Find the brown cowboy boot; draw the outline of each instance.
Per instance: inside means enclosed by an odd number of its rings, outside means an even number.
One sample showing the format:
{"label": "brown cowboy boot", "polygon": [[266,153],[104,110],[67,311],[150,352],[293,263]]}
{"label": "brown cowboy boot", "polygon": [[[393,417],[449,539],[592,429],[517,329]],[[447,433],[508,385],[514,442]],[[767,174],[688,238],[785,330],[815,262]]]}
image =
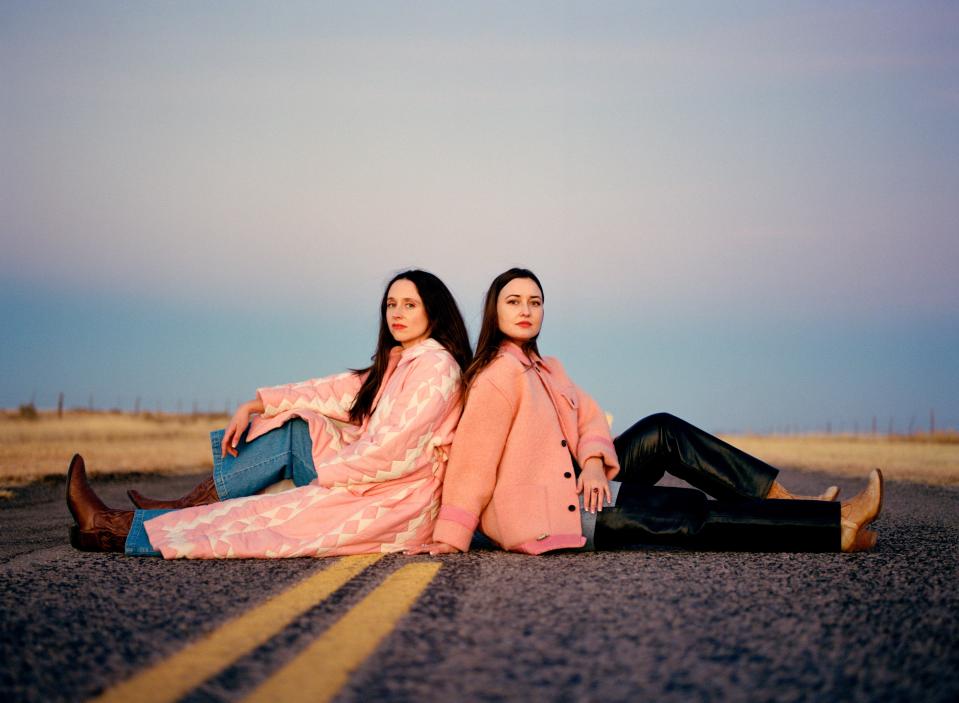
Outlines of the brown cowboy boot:
{"label": "brown cowboy boot", "polygon": [[138,508],[145,509],[179,509],[210,504],[220,500],[212,475],[201,482],[187,494],[179,499],[169,500],[158,500],[149,498],[134,490],[128,490],[127,494],[132,503]]}
{"label": "brown cowboy boot", "polygon": [[133,518],[133,511],[114,510],[107,507],[91,488],[87,480],[84,459],[77,453],[73,458],[68,471],[66,493],[66,502],[76,524],[70,528],[70,541],[72,546],[83,551],[123,552]]}

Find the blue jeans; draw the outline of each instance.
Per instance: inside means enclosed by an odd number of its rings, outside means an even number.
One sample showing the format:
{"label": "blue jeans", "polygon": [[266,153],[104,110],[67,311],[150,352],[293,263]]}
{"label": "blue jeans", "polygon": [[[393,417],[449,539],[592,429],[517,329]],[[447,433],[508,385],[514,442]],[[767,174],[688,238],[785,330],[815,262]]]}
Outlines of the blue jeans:
{"label": "blue jeans", "polygon": [[312,456],[312,443],[307,422],[299,418],[293,418],[282,426],[263,435],[247,444],[246,439],[249,428],[243,432],[237,445],[238,456],[234,457],[228,453],[224,458],[221,448],[225,430],[218,430],[211,433],[211,441],[214,468],[213,477],[220,500],[252,495],[278,481],[289,479],[298,487],[307,485],[317,477]]}
{"label": "blue jeans", "polygon": [[154,548],[150,542],[143,524],[145,521],[171,511],[170,509],[153,509],[149,510],[137,509],[134,513],[133,521],[125,543],[124,554],[131,556],[162,556],[160,552]]}
{"label": "blue jeans", "polygon": [[[306,421],[295,417],[282,426],[259,437],[249,443],[245,441],[249,428],[243,432],[237,446],[237,456],[221,456],[222,441],[225,430],[210,432],[214,466],[213,477],[220,500],[249,496],[281,480],[290,479],[297,487],[307,485],[317,477],[312,456],[312,441]],[[170,511],[137,509],[125,545],[125,554],[140,556],[161,556],[150,543],[142,522]]]}

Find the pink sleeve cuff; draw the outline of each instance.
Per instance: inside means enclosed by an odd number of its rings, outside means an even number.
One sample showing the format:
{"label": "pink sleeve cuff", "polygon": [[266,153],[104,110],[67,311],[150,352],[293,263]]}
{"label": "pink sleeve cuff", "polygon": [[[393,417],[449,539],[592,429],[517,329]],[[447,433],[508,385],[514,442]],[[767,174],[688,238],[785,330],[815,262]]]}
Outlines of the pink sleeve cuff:
{"label": "pink sleeve cuff", "polygon": [[598,434],[589,434],[581,437],[579,441],[579,446],[582,447],[587,445],[596,444],[601,445],[604,450],[610,450],[615,451],[613,443],[611,439]]}
{"label": "pink sleeve cuff", "polygon": [[264,406],[264,411],[263,415],[267,417],[276,414],[276,410],[283,398],[283,393],[281,387],[264,387],[257,389],[257,396]]}
{"label": "pink sleeve cuff", "polygon": [[[450,519],[442,513],[447,507],[441,509],[440,516],[437,521],[434,528],[433,537],[434,541],[449,544],[464,552],[468,551],[474,534],[475,527],[470,527],[459,520],[455,519]],[[468,516],[470,514],[465,511],[460,510],[460,512]]]}
{"label": "pink sleeve cuff", "polygon": [[604,465],[607,479],[611,479],[619,473],[620,468],[617,455],[612,441],[605,437],[593,434],[594,435],[584,435],[580,440],[577,449],[577,460],[581,466],[585,465],[586,461],[594,457],[600,458]]}
{"label": "pink sleeve cuff", "polygon": [[470,512],[452,505],[443,505],[439,511],[438,519],[451,521],[459,524],[471,531],[474,531],[479,521],[478,517]]}

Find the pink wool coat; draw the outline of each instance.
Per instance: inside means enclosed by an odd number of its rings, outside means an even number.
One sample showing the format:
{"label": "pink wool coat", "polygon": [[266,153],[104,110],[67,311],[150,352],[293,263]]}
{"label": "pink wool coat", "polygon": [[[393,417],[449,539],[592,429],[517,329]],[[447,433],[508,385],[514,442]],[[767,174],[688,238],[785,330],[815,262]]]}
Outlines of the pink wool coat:
{"label": "pink wool coat", "polygon": [[429,541],[438,510],[447,453],[461,411],[460,368],[451,355],[436,341],[429,339],[409,349],[394,348],[372,413],[360,427],[348,423],[348,412],[363,379],[348,373],[257,391],[266,411],[252,422],[250,440],[298,416],[310,426],[317,479],[309,485],[272,495],[255,495],[167,513],[143,523],[151,543],[166,558],[230,558],[324,556],[397,551]]}
{"label": "pink wool coat", "polygon": [[515,343],[505,342],[498,357],[473,381],[451,452],[439,517],[433,535],[435,541],[448,543],[466,552],[476,526],[505,549],[532,554],[585,545],[570,451],[581,466],[591,457],[601,457],[608,479],[618,474],[619,465],[604,414],[592,399],[572,383],[556,358],[530,360]]}

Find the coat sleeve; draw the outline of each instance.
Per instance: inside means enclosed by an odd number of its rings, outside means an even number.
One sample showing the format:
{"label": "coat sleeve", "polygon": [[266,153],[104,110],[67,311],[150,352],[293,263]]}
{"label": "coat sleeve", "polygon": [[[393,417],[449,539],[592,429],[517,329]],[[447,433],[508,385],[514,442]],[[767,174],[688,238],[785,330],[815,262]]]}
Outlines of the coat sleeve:
{"label": "coat sleeve", "polygon": [[423,354],[411,362],[410,369],[397,393],[384,393],[363,434],[334,457],[316,466],[319,483],[325,486],[348,486],[386,482],[414,471],[421,456],[450,441],[449,437],[435,437],[434,434],[451,412],[459,413],[460,391],[460,368],[448,353]]}
{"label": "coat sleeve", "polygon": [[584,466],[587,460],[594,457],[600,458],[603,463],[607,479],[612,479],[618,474],[620,467],[605,414],[593,398],[576,386],[578,401],[577,425],[578,433],[577,454],[576,458],[580,466]]}
{"label": "coat sleeve", "polygon": [[263,417],[268,418],[290,410],[312,410],[330,418],[342,421],[349,421],[349,412],[365,377],[350,371],[329,376],[290,384],[260,388],[256,392],[264,407]]}
{"label": "coat sleeve", "polygon": [[470,390],[467,404],[458,426],[444,483],[441,509],[434,530],[434,541],[446,543],[467,552],[481,514],[489,503],[496,483],[498,468],[512,425],[515,411],[506,394],[481,374]]}

